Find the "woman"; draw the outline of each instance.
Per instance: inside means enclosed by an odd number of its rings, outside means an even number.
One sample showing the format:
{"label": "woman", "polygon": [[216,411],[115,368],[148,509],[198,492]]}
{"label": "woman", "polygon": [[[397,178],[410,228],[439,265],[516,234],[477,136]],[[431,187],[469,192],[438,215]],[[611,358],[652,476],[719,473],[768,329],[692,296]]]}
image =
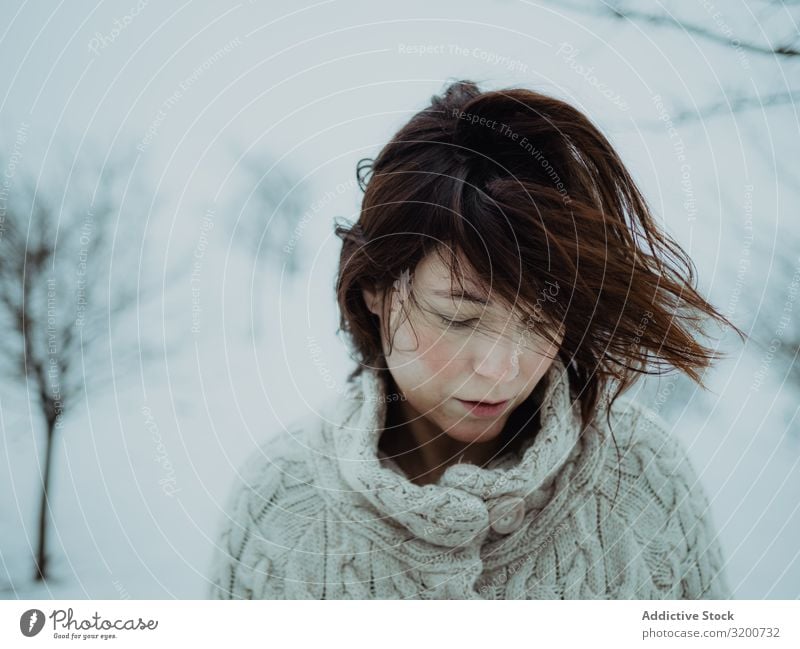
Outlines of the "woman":
{"label": "woman", "polygon": [[211,596],[225,598],[463,598],[486,599],[557,598],[731,598],[724,559],[705,495],[684,450],[655,413],[620,396],[648,367],[676,367],[696,380],[716,355],[694,339],[706,317],[736,328],[694,290],[693,264],[679,246],[657,227],[644,200],[611,144],[584,115],[566,103],[523,88],[483,93],[473,82],[455,82],[406,124],[358,176],[365,193],[358,223],[335,228],[343,241],[337,287],[342,329],[348,334],[358,361],[345,393],[332,396],[320,410],[266,441],[240,471],[241,484],[232,490],[213,563]]}

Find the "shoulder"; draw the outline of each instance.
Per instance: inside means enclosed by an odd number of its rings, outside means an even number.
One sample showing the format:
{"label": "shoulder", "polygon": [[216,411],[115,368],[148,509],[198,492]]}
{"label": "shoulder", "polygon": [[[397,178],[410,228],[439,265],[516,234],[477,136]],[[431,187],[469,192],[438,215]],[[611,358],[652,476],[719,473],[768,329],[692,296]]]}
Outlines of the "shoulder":
{"label": "shoulder", "polygon": [[620,397],[616,400],[610,410],[612,441],[619,449],[621,457],[612,454],[614,461],[620,461],[622,466],[629,474],[643,476],[653,480],[667,479],[697,482],[698,478],[694,465],[688,456],[687,449],[681,440],[670,428],[663,418],[652,409],[633,399]]}
{"label": "shoulder", "polygon": [[254,449],[237,468],[228,491],[216,533],[210,572],[211,583],[209,593],[212,598],[235,599],[275,599],[284,597],[286,582],[286,564],[290,556],[317,522],[323,519],[323,502],[314,483],[306,443],[313,420],[306,416],[298,419],[271,435]]}
{"label": "shoulder", "polygon": [[301,417],[297,417],[273,432],[258,444],[238,467],[235,473],[229,495],[229,504],[236,504],[244,501],[257,506],[257,510],[248,512],[250,514],[260,514],[262,505],[268,504],[275,499],[276,494],[306,487],[312,487],[312,471],[310,466],[308,440],[314,436],[314,427],[319,424],[312,415],[308,414]]}
{"label": "shoulder", "polygon": [[619,494],[613,508],[626,522],[644,548],[644,553],[653,568],[655,586],[664,590],[665,596],[675,598],[729,598],[729,594],[721,547],[709,499],[696,464],[689,456],[685,445],[656,412],[633,399],[619,397],[611,408],[612,431],[619,448],[619,455],[613,451],[607,455],[614,463],[614,470],[607,471],[608,480],[603,491],[606,495]]}
{"label": "shoulder", "polygon": [[[689,450],[679,434],[656,412],[642,403],[630,398],[620,398],[613,404],[611,420],[613,425],[612,432],[620,449],[622,466],[631,476],[640,476],[647,479],[659,494],[669,495],[662,490],[669,490],[669,485],[678,484],[686,490],[698,494],[702,492],[701,476],[697,469],[696,461],[690,458]],[[677,505],[673,497],[663,503],[669,508]]]}
{"label": "shoulder", "polygon": [[635,399],[628,397],[620,397],[615,400],[610,409],[610,417],[615,436],[620,444],[625,446],[662,444],[669,441],[671,436],[668,431],[668,426],[658,413]]}

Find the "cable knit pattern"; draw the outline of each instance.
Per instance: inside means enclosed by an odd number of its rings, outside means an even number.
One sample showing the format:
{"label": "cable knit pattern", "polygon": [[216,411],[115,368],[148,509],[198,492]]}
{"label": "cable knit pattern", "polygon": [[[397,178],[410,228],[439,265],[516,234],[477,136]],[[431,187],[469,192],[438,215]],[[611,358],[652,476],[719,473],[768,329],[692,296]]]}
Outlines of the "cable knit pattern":
{"label": "cable knit pattern", "polygon": [[210,597],[241,599],[730,599],[731,595],[706,495],[684,450],[657,415],[633,401],[620,397],[612,408],[611,422],[619,457],[603,412],[582,434],[578,403],[571,398],[566,368],[557,358],[543,380],[539,429],[516,453],[506,453],[483,467],[466,463],[450,465],[436,483],[419,486],[409,481],[399,466],[378,449],[388,397],[380,374],[367,370],[346,396],[326,402],[320,412],[301,418],[285,431],[263,443],[242,467],[229,496],[210,569]]}

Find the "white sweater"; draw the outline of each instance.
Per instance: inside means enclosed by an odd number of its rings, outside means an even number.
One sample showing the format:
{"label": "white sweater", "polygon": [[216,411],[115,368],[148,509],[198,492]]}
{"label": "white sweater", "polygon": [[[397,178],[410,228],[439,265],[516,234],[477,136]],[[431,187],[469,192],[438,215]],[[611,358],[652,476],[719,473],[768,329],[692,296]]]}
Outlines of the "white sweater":
{"label": "white sweater", "polygon": [[731,599],[722,554],[705,494],[684,449],[656,414],[628,399],[618,398],[610,415],[619,455],[609,434],[604,412],[580,435],[579,403],[570,399],[566,368],[557,358],[545,378],[539,431],[514,454],[505,454],[483,468],[466,462],[449,466],[436,484],[416,485],[377,448],[389,398],[379,374],[368,369],[345,396],[340,395],[263,443],[242,466],[223,515],[210,568],[211,598],[312,599],[667,599]]}

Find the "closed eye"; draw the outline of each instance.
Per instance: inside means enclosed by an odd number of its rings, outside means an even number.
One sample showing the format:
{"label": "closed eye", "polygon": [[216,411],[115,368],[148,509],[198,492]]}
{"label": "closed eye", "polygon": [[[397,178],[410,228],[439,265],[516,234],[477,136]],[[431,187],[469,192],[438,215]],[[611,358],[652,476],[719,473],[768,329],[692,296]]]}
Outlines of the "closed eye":
{"label": "closed eye", "polygon": [[461,321],[453,320],[440,316],[443,323],[449,326],[456,328],[465,328],[473,325],[471,323],[477,323],[479,319],[475,318]]}

